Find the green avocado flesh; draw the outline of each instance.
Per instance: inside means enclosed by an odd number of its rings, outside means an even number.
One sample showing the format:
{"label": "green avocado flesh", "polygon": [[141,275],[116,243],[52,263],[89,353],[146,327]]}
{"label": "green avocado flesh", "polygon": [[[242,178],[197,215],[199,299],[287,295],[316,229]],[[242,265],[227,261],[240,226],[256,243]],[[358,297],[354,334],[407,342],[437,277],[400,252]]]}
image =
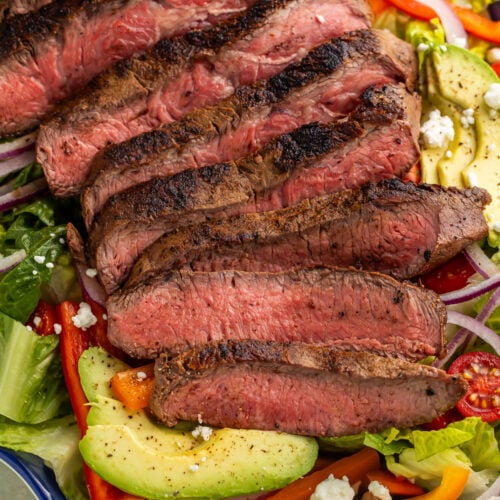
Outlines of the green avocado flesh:
{"label": "green avocado flesh", "polygon": [[317,441],[313,438],[268,431],[226,429],[214,429],[208,440],[193,436],[192,431],[197,424],[183,423],[172,429],[156,423],[142,410],[130,411],[112,397],[109,381],[114,373],[128,367],[99,348],[91,348],[82,355],[79,362],[79,371],[85,393],[92,405],[88,418],[88,431],[80,443],[80,450],[85,461],[94,471],[110,483],[127,492],[150,499],[169,498],[199,498],[214,499],[241,495],[280,488],[307,473],[314,465],[318,451]]}
{"label": "green avocado flesh", "polygon": [[[423,68],[426,84],[427,107],[424,107],[423,120],[432,109],[439,109],[442,115],[448,116],[454,124],[455,135],[454,140],[440,148],[422,147],[422,176],[424,182],[439,183],[446,186],[469,187],[478,186],[488,190],[492,197],[492,201],[485,209],[484,213],[489,225],[489,244],[495,247],[500,246],[500,178],[500,111],[496,113],[485,103],[484,96],[492,84],[500,83],[499,78],[487,63],[467,50],[451,45],[434,49],[427,55]],[[464,110],[472,110],[474,123],[464,127],[461,122]]]}

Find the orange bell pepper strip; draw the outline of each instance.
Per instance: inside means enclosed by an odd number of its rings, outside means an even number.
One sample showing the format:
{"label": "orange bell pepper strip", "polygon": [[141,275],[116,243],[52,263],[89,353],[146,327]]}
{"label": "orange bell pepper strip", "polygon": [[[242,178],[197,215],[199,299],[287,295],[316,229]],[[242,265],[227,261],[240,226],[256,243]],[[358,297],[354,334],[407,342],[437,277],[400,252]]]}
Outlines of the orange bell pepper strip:
{"label": "orange bell pepper strip", "polygon": [[456,466],[446,466],[443,471],[443,475],[441,483],[438,487],[422,495],[416,496],[411,500],[457,500],[462,493],[466,485],[469,475],[469,469]]}
{"label": "orange bell pepper strip", "polygon": [[[87,427],[87,416],[89,411],[88,402],[81,385],[78,370],[78,361],[82,353],[91,346],[99,345],[95,338],[102,336],[102,332],[96,331],[103,326],[99,323],[86,330],[82,330],[74,325],[72,318],[78,313],[79,305],[69,301],[64,301],[57,306],[56,313],[57,320],[61,326],[60,341],[60,348],[63,373],[68,391],[72,407],[74,411],[81,436],[85,434]],[[84,472],[88,490],[91,500],[136,500],[139,498],[122,491],[105,481],[93,471],[84,463]]]}
{"label": "orange bell pepper strip", "polygon": [[388,489],[391,495],[393,495],[408,497],[425,494],[425,490],[421,487],[411,482],[402,476],[398,477],[386,470],[381,469],[368,472],[366,477],[370,481],[377,481]]}
{"label": "orange bell pepper strip", "polygon": [[391,7],[391,4],[386,0],[369,0],[370,5],[372,10],[376,16],[380,15],[381,13],[390,7]]}
{"label": "orange bell pepper strip", "polygon": [[380,468],[380,461],[378,453],[373,449],[367,447],[352,455],[338,460],[323,469],[317,471],[297,480],[268,498],[268,500],[308,500],[318,484],[326,479],[331,473],[336,478],[341,478],[347,476],[351,484],[363,480],[368,472]]}
{"label": "orange bell pepper strip", "polygon": [[111,380],[111,388],[114,396],[129,409],[134,410],[145,408],[148,406],[154,383],[154,363],[149,364],[141,367],[134,368],[116,373]]}
{"label": "orange bell pepper strip", "polygon": [[[453,9],[462,23],[466,31],[478,38],[494,43],[500,44],[500,21],[493,21],[469,9],[452,4],[449,4]],[[386,0],[391,4],[403,12],[415,18],[427,21],[437,17],[433,9],[414,0]]]}

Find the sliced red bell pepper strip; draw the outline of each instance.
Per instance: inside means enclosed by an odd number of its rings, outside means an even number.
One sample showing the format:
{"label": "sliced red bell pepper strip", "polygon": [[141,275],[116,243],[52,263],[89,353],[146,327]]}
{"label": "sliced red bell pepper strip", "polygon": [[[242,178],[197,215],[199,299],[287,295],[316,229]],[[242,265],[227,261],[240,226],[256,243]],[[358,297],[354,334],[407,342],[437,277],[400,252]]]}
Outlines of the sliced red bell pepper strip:
{"label": "sliced red bell pepper strip", "polygon": [[[56,306],[57,318],[62,327],[60,337],[60,348],[63,372],[66,384],[79,429],[82,437],[87,429],[87,416],[89,411],[88,402],[81,385],[78,373],[78,361],[82,353],[90,347],[99,344],[96,338],[102,325],[83,330],[75,326],[72,318],[78,313],[79,305],[73,302],[65,301]],[[137,500],[137,497],[124,492],[106,482],[84,463],[85,477],[91,500]]]}
{"label": "sliced red bell pepper strip", "polygon": [[55,307],[49,303],[41,299],[40,299],[36,308],[28,320],[27,325],[40,336],[47,336],[55,333],[54,328],[56,321],[56,314]]}
{"label": "sliced red bell pepper strip", "polygon": [[[458,6],[450,3],[451,6],[464,26],[465,30],[476,37],[496,44],[500,43],[500,21],[493,21],[469,9]],[[391,4],[403,12],[415,18],[427,21],[437,17],[434,10],[414,0],[386,0]]]}
{"label": "sliced red bell pepper strip", "polygon": [[425,490],[421,487],[411,482],[407,479],[403,477],[397,477],[387,470],[379,469],[380,470],[370,471],[366,474],[369,481],[377,481],[388,489],[390,494],[394,496],[412,497],[416,495],[421,495],[425,493]]}

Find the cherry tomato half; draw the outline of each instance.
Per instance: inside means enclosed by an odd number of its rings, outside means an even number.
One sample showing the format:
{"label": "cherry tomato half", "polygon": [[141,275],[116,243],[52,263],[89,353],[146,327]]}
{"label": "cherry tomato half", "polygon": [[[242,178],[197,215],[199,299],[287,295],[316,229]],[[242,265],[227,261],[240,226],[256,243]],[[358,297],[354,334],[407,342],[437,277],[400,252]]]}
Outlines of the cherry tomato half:
{"label": "cherry tomato half", "polygon": [[458,357],[451,365],[447,372],[451,374],[463,374],[469,385],[469,389],[466,394],[457,405],[458,410],[465,416],[476,416],[487,422],[491,422],[500,419],[500,357],[494,354],[483,352],[469,352]]}
{"label": "cherry tomato half", "polygon": [[54,325],[56,322],[56,315],[54,306],[43,300],[41,298],[35,310],[30,317],[27,323],[38,335],[45,336],[54,334]]}
{"label": "cherry tomato half", "polygon": [[430,422],[423,424],[422,426],[424,429],[429,431],[434,430],[439,430],[447,427],[450,423],[462,420],[465,417],[461,414],[456,407],[452,408],[442,415],[439,416]]}
{"label": "cherry tomato half", "polygon": [[445,293],[463,288],[467,285],[469,279],[475,272],[465,256],[460,253],[444,264],[424,275],[421,278],[422,283],[428,288],[439,294]]}

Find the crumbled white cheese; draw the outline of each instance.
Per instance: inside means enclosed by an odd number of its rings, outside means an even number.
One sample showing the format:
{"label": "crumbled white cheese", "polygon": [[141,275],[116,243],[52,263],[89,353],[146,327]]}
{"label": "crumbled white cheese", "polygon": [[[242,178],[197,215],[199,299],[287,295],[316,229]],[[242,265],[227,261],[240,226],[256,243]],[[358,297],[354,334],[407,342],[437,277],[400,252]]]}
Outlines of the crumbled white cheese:
{"label": "crumbled white cheese", "polygon": [[500,62],[500,47],[491,47],[486,53],[486,58],[489,63],[492,64],[499,62]]}
{"label": "crumbled white cheese", "polygon": [[425,144],[429,147],[436,148],[444,147],[447,142],[453,140],[455,133],[452,120],[447,116],[442,116],[440,110],[436,109],[430,112],[429,119],[424,123],[423,123],[420,130]]}
{"label": "crumbled white cheese", "polygon": [[136,375],[138,379],[142,381],[146,379],[147,378],[147,374],[146,373],[142,371],[138,371]]}
{"label": "crumbled white cheese", "polygon": [[97,275],[97,269],[93,268],[87,268],[85,272],[86,275],[91,278],[95,278]]}
{"label": "crumbled white cheese", "polygon": [[473,172],[468,172],[467,175],[467,179],[470,187],[473,187],[478,185],[478,182],[476,174]]}
{"label": "crumbled white cheese", "polygon": [[97,319],[91,310],[90,305],[84,302],[79,303],[79,308],[76,315],[72,317],[73,324],[77,327],[85,331],[88,328],[96,323]]}
{"label": "crumbled white cheese", "polygon": [[487,105],[491,108],[495,110],[500,110],[500,83],[492,83],[487,91],[484,95],[484,100]]}
{"label": "crumbled white cheese", "polygon": [[431,47],[427,44],[422,42],[417,47],[417,51],[420,52],[425,52]]}
{"label": "crumbled white cheese", "polygon": [[464,110],[463,109],[461,119],[461,123],[464,128],[467,128],[475,123],[474,112],[473,108],[468,108]]}
{"label": "crumbled white cheese", "polygon": [[33,319],[33,324],[37,327],[39,326],[42,320],[41,321],[41,317],[37,316],[36,315]]}
{"label": "crumbled white cheese", "polygon": [[32,270],[32,273],[35,277],[38,273],[38,271],[36,270]]}
{"label": "crumbled white cheese", "polygon": [[198,437],[202,437],[203,441],[208,441],[213,433],[213,429],[207,426],[204,426],[200,425],[194,428],[192,432],[193,437],[197,438]]}
{"label": "crumbled white cheese", "polygon": [[102,314],[102,319],[106,321],[108,318],[107,314],[105,313]]}
{"label": "crumbled white cheese", "polygon": [[189,469],[194,472],[198,471],[199,469],[199,464],[193,464],[189,466]]}
{"label": "crumbled white cheese", "polygon": [[46,265],[47,268],[52,269],[54,268],[54,263],[50,262],[47,262]]}
{"label": "crumbled white cheese", "polygon": [[497,221],[492,223],[491,222],[490,226],[493,230],[500,233],[500,222]]}
{"label": "crumbled white cheese", "polygon": [[54,323],[54,333],[58,335],[62,332],[62,326],[58,323]]}
{"label": "crumbled white cheese", "polygon": [[66,243],[65,239],[61,237],[60,239],[59,237],[59,243],[63,245]]}
{"label": "crumbled white cheese", "polygon": [[31,326],[30,325],[26,325],[26,329],[30,331],[32,331],[33,330]]}
{"label": "crumbled white cheese", "polygon": [[316,15],[316,19],[320,24],[324,24],[325,22],[325,20],[324,16],[323,16],[319,14]]}
{"label": "crumbled white cheese", "polygon": [[450,158],[454,155],[453,154],[451,150],[447,150],[445,154],[446,158]]}
{"label": "crumbled white cheese", "polygon": [[350,486],[348,478],[345,476],[341,479],[336,479],[331,473],[327,479],[319,483],[310,498],[310,500],[330,500],[334,499],[339,500],[353,500],[355,495],[354,489]]}
{"label": "crumbled white cheese", "polygon": [[489,144],[487,147],[488,150],[491,151],[495,150],[496,148],[496,144],[492,143],[493,144]]}
{"label": "crumbled white cheese", "polygon": [[381,500],[392,500],[392,497],[388,489],[377,481],[371,481],[369,485],[368,486],[368,491],[375,497]]}
{"label": "crumbled white cheese", "polygon": [[[493,109],[490,109],[489,111],[489,115],[492,119],[496,118],[497,114],[497,110]],[[488,136],[489,135],[489,131],[487,131]]]}
{"label": "crumbled white cheese", "polygon": [[42,264],[45,262],[45,256],[37,255],[35,255],[34,258],[35,262]]}
{"label": "crumbled white cheese", "polygon": [[440,45],[440,48],[442,52],[447,52],[447,48],[446,45]]}
{"label": "crumbled white cheese", "polygon": [[453,36],[450,40],[449,43],[455,46],[462,48],[466,48],[467,46],[467,38],[457,36]]}

